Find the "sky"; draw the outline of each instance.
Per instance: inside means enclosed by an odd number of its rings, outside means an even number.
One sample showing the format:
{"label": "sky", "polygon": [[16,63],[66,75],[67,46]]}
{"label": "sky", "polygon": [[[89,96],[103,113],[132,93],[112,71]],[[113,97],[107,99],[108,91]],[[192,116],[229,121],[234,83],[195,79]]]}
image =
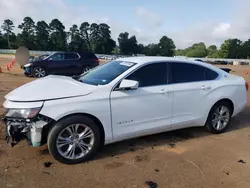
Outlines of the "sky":
{"label": "sky", "polygon": [[[144,44],[157,43],[162,36],[165,35],[173,39],[177,48],[185,48],[197,42],[203,42],[208,46],[214,44],[219,47],[224,40],[230,38],[238,38],[242,40],[247,40],[250,36],[250,0],[154,0],[85,0],[0,0],[0,24],[5,19],[12,19],[15,25],[20,24],[25,16],[30,16],[36,22],[44,19],[48,24],[52,19],[57,18],[64,23],[67,29],[74,24],[80,25],[81,23],[86,21],[92,23],[107,23],[111,28],[112,38],[117,40],[119,33],[127,31],[132,35],[136,35],[138,42]],[[15,32],[21,32],[16,27]]]}

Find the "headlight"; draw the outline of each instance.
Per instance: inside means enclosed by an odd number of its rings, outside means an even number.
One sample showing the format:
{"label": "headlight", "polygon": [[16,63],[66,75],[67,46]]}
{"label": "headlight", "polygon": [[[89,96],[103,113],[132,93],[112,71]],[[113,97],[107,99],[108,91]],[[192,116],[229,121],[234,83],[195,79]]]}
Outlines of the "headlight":
{"label": "headlight", "polygon": [[32,64],[30,63],[26,64],[25,63],[24,67],[28,67]]}
{"label": "headlight", "polygon": [[33,108],[29,109],[8,109],[6,115],[4,116],[8,117],[19,118],[29,119],[34,117],[40,112],[41,108]]}

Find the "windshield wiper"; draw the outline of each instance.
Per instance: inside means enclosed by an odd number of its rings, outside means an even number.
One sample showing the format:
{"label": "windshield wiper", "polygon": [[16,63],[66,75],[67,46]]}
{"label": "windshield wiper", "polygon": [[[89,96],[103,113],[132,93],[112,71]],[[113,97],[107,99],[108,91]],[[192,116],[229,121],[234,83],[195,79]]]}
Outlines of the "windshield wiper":
{"label": "windshield wiper", "polygon": [[78,75],[73,75],[72,78],[78,81],[80,81],[79,78],[81,77]]}

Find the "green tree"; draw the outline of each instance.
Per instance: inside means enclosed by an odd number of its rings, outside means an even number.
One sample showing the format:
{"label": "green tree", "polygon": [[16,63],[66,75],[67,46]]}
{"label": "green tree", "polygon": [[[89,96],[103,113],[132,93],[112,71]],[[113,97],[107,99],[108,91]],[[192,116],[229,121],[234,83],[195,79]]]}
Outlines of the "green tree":
{"label": "green tree", "polygon": [[217,47],[216,45],[212,45],[207,48],[208,56],[208,57],[212,58],[216,58],[218,56],[218,52]]}
{"label": "green tree", "polygon": [[65,31],[65,27],[62,22],[61,22],[57,19],[53,19],[49,25],[51,29],[50,42],[50,49],[53,50],[59,51],[63,51],[67,49],[67,36]]}
{"label": "green tree", "polygon": [[129,54],[130,49],[129,51],[128,41],[129,39],[129,33],[127,32],[123,32],[125,33],[120,33],[118,39],[119,46],[120,52],[121,54],[125,54],[125,55]]}
{"label": "green tree", "polygon": [[36,36],[35,35],[36,41],[35,40],[36,46],[36,48],[39,50],[47,50],[49,47],[49,41],[50,29],[48,24],[44,21],[38,21],[35,28]]}
{"label": "green tree", "polygon": [[90,28],[90,24],[87,22],[83,22],[80,27],[80,33],[81,37],[83,40],[85,44],[86,48],[86,50],[93,52],[92,51],[91,39]]}
{"label": "green tree", "polygon": [[159,56],[160,54],[160,50],[161,52],[159,45],[160,44],[150,44],[146,46],[145,49],[145,55],[152,56]]}
{"label": "green tree", "polygon": [[130,37],[128,41],[128,46],[130,46],[130,54],[137,54],[138,50],[138,45],[137,41],[136,36],[135,37],[134,35]]}
{"label": "green tree", "polygon": [[219,57],[224,58],[228,58],[230,55],[230,50],[231,40],[229,39],[227,40],[225,40],[223,44],[222,44],[218,53],[219,55]]}
{"label": "green tree", "polygon": [[177,56],[186,56],[186,52],[185,49],[179,49],[175,50],[175,51],[174,55]]}
{"label": "green tree", "polygon": [[97,23],[92,23],[90,26],[90,30],[89,28],[90,34],[90,40],[91,48],[90,48],[92,52],[95,52],[98,44],[98,40],[100,39],[100,35],[99,26]]}
{"label": "green tree", "polygon": [[191,47],[190,47],[186,49],[186,56],[191,57],[206,57],[207,55],[207,50],[205,44],[202,42],[198,43],[193,44]]}
{"label": "green tree", "polygon": [[138,44],[137,47],[137,53],[140,54],[146,54],[145,48],[143,44]]}
{"label": "green tree", "polygon": [[241,51],[241,58],[248,59],[250,58],[250,39],[248,39],[248,40],[242,43],[240,51]]}
{"label": "green tree", "polygon": [[[93,38],[92,42],[94,45],[92,46],[95,46],[94,52],[98,53],[107,54],[111,54],[111,53],[115,47],[116,46],[116,42],[112,39],[111,38],[111,33],[110,28],[107,24],[103,23],[102,23],[97,26],[95,24],[95,30],[93,30],[92,37]],[[93,26],[93,25],[94,24],[90,25]]]}
{"label": "green tree", "polygon": [[136,54],[138,49],[137,47],[138,43],[137,45],[137,40],[135,36],[133,36],[129,37],[129,33],[127,32],[123,32],[125,33],[120,33],[118,39],[119,46],[121,54],[128,55]]}
{"label": "green tree", "polygon": [[232,49],[231,47],[231,51],[230,54],[231,52],[230,58],[241,58],[243,56],[242,49],[242,41],[238,39],[234,39],[231,41]]}
{"label": "green tree", "polygon": [[14,33],[12,32],[14,28],[14,24],[13,23],[10,19],[6,19],[6,21],[5,19],[2,26],[1,26],[7,37],[8,45],[9,48],[11,48],[10,40],[10,36]]}
{"label": "green tree", "polygon": [[14,49],[18,48],[17,39],[17,35],[16,37],[15,33],[11,33],[9,36],[10,42],[10,49]]}
{"label": "green tree", "polygon": [[119,46],[116,45],[112,52],[112,54],[120,54],[120,51]]}
{"label": "green tree", "polygon": [[77,25],[74,24],[70,29],[69,35],[70,41],[68,47],[70,51],[76,51],[80,52],[84,50],[86,51],[87,47],[85,42],[84,42],[82,38],[79,30]]}
{"label": "green tree", "polygon": [[241,49],[242,41],[241,41],[238,39],[227,39],[229,40],[225,40],[223,44],[222,44],[220,49],[218,53],[219,55],[219,57],[224,58],[240,58],[241,54]]}
{"label": "green tree", "polygon": [[167,36],[163,36],[160,40],[158,46],[159,44],[160,51],[159,55],[164,56],[173,56],[175,51],[176,46],[175,45],[172,39],[168,38]]}
{"label": "green tree", "polygon": [[[103,54],[112,54],[112,51],[115,49],[116,45],[116,41],[115,41],[111,38],[109,38],[106,40],[101,52]],[[99,43],[99,47],[101,44],[102,43]]]}
{"label": "green tree", "polygon": [[17,27],[23,31],[17,36],[18,44],[19,46],[22,45],[26,46],[29,49],[36,49],[35,42],[35,23],[30,17],[26,17],[22,20],[24,21]]}
{"label": "green tree", "polygon": [[110,54],[111,54],[116,45],[116,43],[111,37],[111,33],[110,28],[107,24],[103,23],[99,24],[99,25],[96,23],[92,23],[91,25],[87,22],[83,22],[80,27],[80,34],[83,41],[87,48],[87,50],[95,53]]}
{"label": "green tree", "polygon": [[8,42],[6,38],[2,35],[1,30],[0,32],[0,48],[4,49],[8,48]]}

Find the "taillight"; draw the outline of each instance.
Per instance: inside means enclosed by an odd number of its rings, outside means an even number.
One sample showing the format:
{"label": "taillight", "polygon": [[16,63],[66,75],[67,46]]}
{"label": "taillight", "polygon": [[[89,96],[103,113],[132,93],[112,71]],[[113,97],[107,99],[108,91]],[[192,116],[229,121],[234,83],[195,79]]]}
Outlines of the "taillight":
{"label": "taillight", "polygon": [[248,91],[248,86],[249,88],[248,83],[248,82],[245,82],[246,91]]}
{"label": "taillight", "polygon": [[94,62],[99,63],[99,59],[93,59]]}

